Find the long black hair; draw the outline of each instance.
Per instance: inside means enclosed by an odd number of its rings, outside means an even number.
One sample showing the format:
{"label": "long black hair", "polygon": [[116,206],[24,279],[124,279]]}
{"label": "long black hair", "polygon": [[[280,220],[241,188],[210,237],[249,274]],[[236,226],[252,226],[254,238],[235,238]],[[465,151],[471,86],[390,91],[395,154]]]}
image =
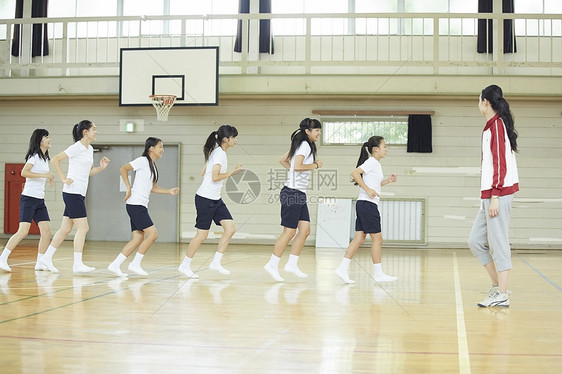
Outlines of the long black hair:
{"label": "long black hair", "polygon": [[83,131],[85,130],[89,130],[93,125],[92,121],[87,120],[83,120],[78,123],[74,125],[72,133],[73,135],[74,141],[76,142],[82,139],[83,137]]}
{"label": "long black hair", "polygon": [[149,154],[149,148],[154,147],[159,144],[158,143],[162,142],[162,140],[158,138],[154,137],[150,137],[146,139],[144,149],[142,156],[145,156],[148,160],[152,178],[153,183],[157,183],[158,179],[158,171],[156,165],[150,157]]}
{"label": "long black hair", "polygon": [[221,145],[223,139],[226,138],[234,137],[238,136],[238,130],[233,126],[229,125],[221,125],[217,131],[213,131],[208,137],[203,147],[203,152],[205,157],[205,161],[208,161],[211,153],[215,148]]}
{"label": "long black hair", "polygon": [[505,99],[501,88],[496,85],[490,85],[482,90],[481,95],[481,100],[486,99],[504,122],[509,140],[511,145],[511,149],[515,152],[517,152],[517,140],[518,134],[514,127],[514,123],[509,104]]}
{"label": "long black hair", "polygon": [[49,157],[48,149],[44,154],[40,147],[43,137],[49,136],[49,132],[45,129],[36,129],[32,134],[29,143],[29,147],[25,158],[26,162],[28,159],[36,154],[45,161],[50,160],[50,155]]}
{"label": "long black hair", "polygon": [[[381,142],[384,141],[384,137],[380,136],[372,136],[366,142],[362,144],[359,157],[357,163],[356,168],[363,164],[372,154],[373,147],[380,147]],[[352,181],[355,185],[359,184],[352,179]]]}
{"label": "long black hair", "polygon": [[295,153],[303,141],[305,141],[309,144],[312,151],[313,158],[315,161],[316,157],[317,148],[315,143],[310,141],[306,132],[306,130],[311,130],[316,128],[321,129],[322,125],[318,119],[304,118],[300,123],[299,128],[292,133],[291,138],[291,144],[289,152],[287,158],[289,160],[293,157]]}

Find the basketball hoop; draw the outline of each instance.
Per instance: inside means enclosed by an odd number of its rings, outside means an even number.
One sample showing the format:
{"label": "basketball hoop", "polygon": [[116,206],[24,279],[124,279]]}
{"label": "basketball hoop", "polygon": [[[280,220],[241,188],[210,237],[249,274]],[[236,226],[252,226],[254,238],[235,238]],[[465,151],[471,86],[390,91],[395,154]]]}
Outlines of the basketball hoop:
{"label": "basketball hoop", "polygon": [[168,121],[168,114],[171,108],[174,104],[176,99],[176,95],[150,95],[151,101],[152,99],[152,104],[155,108],[157,113],[157,121]]}

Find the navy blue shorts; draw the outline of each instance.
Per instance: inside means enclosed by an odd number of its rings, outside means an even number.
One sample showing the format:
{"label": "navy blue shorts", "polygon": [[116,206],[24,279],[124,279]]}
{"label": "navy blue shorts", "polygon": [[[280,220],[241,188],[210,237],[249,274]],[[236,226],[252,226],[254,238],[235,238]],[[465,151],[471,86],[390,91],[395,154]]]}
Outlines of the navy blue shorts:
{"label": "navy blue shorts", "polygon": [[50,219],[47,208],[44,202],[44,199],[40,199],[24,195],[20,195],[20,222],[26,222],[31,223],[33,219],[37,223],[44,221],[50,221]]}
{"label": "navy blue shorts", "polygon": [[209,230],[211,225],[211,221],[214,221],[216,225],[220,225],[220,220],[231,220],[233,219],[226,205],[222,199],[216,200],[208,199],[195,194],[195,203],[197,214],[195,227],[202,230]]}
{"label": "navy blue shorts", "polygon": [[362,231],[366,234],[377,233],[381,233],[381,223],[380,216],[377,204],[369,201],[361,200],[356,201],[356,217],[355,231]]}
{"label": "navy blue shorts", "polygon": [[148,210],[145,206],[139,205],[134,205],[126,204],[126,209],[128,214],[130,218],[131,231],[143,231],[148,228],[154,225],[149,215]]}
{"label": "navy blue shorts", "polygon": [[62,194],[65,205],[65,209],[62,215],[71,219],[75,219],[87,217],[85,202],[85,197],[79,194],[72,194],[63,192]]}
{"label": "navy blue shorts", "polygon": [[289,188],[284,186],[280,192],[281,214],[281,225],[288,228],[297,229],[299,221],[306,221],[310,222],[309,212],[306,201],[306,194],[299,190]]}

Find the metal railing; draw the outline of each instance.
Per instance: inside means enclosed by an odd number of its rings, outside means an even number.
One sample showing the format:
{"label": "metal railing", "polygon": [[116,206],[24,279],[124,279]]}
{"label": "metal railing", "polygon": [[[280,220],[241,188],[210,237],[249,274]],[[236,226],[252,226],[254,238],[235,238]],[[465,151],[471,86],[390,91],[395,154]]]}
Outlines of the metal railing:
{"label": "metal railing", "polygon": [[[389,13],[381,14],[258,14],[187,16],[105,17],[11,19],[0,20],[0,60],[0,77],[27,76],[56,76],[119,75],[120,48],[160,47],[220,46],[220,74],[409,74],[562,75],[562,15],[516,14]],[[499,47],[488,53],[477,53],[478,17],[491,20],[492,44]],[[274,53],[259,53],[259,20],[269,20],[274,31],[273,40]],[[39,46],[40,51],[49,50],[48,55],[33,56],[32,25],[46,23],[48,44]],[[513,20],[517,49],[515,53],[503,53],[504,27],[500,27],[507,20]],[[234,52],[237,23],[241,20],[241,52]],[[18,57],[11,54],[15,29],[19,29]]]}

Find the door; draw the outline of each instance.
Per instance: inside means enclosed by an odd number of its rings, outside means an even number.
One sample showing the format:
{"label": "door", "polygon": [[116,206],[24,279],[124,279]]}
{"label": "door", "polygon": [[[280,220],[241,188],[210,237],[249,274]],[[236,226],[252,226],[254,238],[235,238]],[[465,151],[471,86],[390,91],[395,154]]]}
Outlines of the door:
{"label": "door", "polygon": [[[87,235],[87,240],[106,241],[129,241],[131,237],[130,221],[125,208],[123,185],[121,179],[119,170],[121,166],[140,156],[144,150],[144,146],[120,145],[101,145],[95,144],[94,166],[99,165],[99,160],[103,157],[110,158],[110,163],[106,170],[90,178],[86,201],[90,229]],[[178,242],[178,212],[179,196],[151,193],[149,204],[149,213],[159,233],[158,242]],[[156,162],[159,173],[158,185],[167,188],[179,186],[179,144],[166,144],[164,153],[162,158]],[[130,172],[131,185],[134,179],[134,172]]]}
{"label": "door", "polygon": [[[5,164],[5,193],[4,226],[4,233],[8,234],[12,234],[16,233],[19,227],[20,202],[20,198],[25,182],[25,178],[21,176],[21,171],[25,164],[13,164]],[[33,220],[32,222],[29,234],[40,234],[39,228]]]}

